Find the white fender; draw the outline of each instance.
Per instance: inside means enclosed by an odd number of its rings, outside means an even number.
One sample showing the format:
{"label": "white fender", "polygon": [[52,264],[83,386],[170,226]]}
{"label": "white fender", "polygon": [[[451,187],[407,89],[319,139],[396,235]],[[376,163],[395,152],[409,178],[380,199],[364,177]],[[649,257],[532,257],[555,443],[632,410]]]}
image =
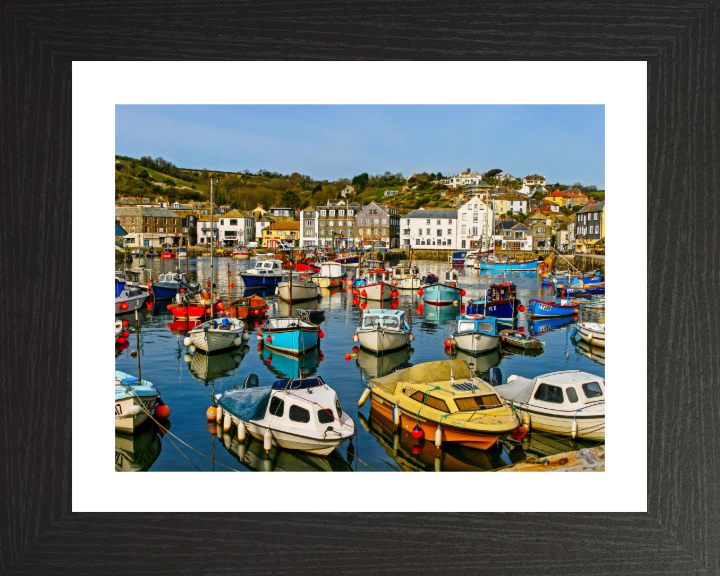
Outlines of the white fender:
{"label": "white fender", "polygon": [[238,439],[241,443],[245,441],[246,437],[246,428],[244,423],[240,422],[238,425],[237,430],[237,437]]}
{"label": "white fender", "polygon": [[270,429],[268,428],[264,436],[264,448],[268,453],[272,447],[272,435]]}
{"label": "white fender", "polygon": [[186,347],[190,346],[192,342],[190,337],[188,336],[186,336],[183,341],[183,343]]}
{"label": "white fender", "polygon": [[531,428],[531,417],[530,415],[527,411],[523,414],[522,419],[523,425],[525,426],[528,433],[530,432]]}
{"label": "white fender", "polygon": [[229,413],[227,412],[226,411],[224,416],[223,423],[223,431],[227,433],[230,429],[232,424],[232,419]]}
{"label": "white fender", "polygon": [[400,410],[397,404],[395,404],[393,408],[393,421],[396,426],[399,426],[401,421],[400,414]]}
{"label": "white fender", "polygon": [[247,341],[250,339],[250,335],[246,332],[243,332],[242,335],[242,339],[243,341]]}
{"label": "white fender", "polygon": [[576,420],[573,420],[571,427],[571,434],[573,439],[577,438],[578,432],[578,425]]}
{"label": "white fender", "polygon": [[233,345],[236,346],[240,346],[242,343],[242,339],[239,337],[235,337],[233,340]]}
{"label": "white fender", "polygon": [[216,416],[216,421],[217,423],[221,423],[223,418],[223,408],[220,406],[217,407]]}
{"label": "white fender", "polygon": [[442,470],[441,466],[442,462],[441,456],[438,453],[435,457],[434,463],[436,472],[441,472]]}
{"label": "white fender", "polygon": [[183,358],[186,363],[190,363],[192,359],[192,357],[190,354],[186,353],[183,357]]}
{"label": "white fender", "polygon": [[437,448],[440,448],[442,443],[442,433],[440,425],[438,425],[435,435],[435,444]]}
{"label": "white fender", "polygon": [[196,346],[193,344],[191,344],[188,348],[188,350],[190,353],[194,353],[196,350]]}

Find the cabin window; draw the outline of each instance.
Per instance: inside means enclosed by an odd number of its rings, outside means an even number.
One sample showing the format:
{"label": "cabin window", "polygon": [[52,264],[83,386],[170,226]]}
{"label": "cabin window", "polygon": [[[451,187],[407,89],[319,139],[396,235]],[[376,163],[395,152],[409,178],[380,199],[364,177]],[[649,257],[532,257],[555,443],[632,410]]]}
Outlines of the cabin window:
{"label": "cabin window", "polygon": [[603,396],[603,392],[598,382],[587,383],[582,385],[583,392],[588,399],[590,399]]}
{"label": "cabin window", "polygon": [[445,412],[449,412],[446,402],[438,398],[429,395],[424,398],[424,393],[422,391],[418,391],[409,397],[420,403],[423,403],[423,398],[426,406]]}
{"label": "cabin window", "polygon": [[550,384],[541,384],[533,397],[537,400],[552,403],[556,403],[560,404],[564,403],[564,399],[561,387],[549,385]]}
{"label": "cabin window", "polygon": [[338,414],[339,417],[341,418],[343,414],[341,406],[339,402],[339,399],[336,399],[336,406]]}
{"label": "cabin window", "polygon": [[494,334],[494,328],[492,323],[482,322],[477,324],[477,330],[485,332],[493,332]]}
{"label": "cabin window", "polygon": [[470,331],[474,329],[474,323],[472,322],[460,322],[458,328],[459,331]]}
{"label": "cabin window", "polygon": [[289,417],[291,421],[302,423],[308,423],[310,420],[310,412],[307,410],[296,405],[292,405],[289,410]]}
{"label": "cabin window", "polygon": [[284,413],[284,401],[276,396],[271,399],[269,406],[269,412],[270,414],[278,417],[282,417]]}
{"label": "cabin window", "polygon": [[578,397],[576,391],[574,387],[568,387],[567,389],[566,387],[566,392],[568,399],[571,403],[575,403],[578,402]]}
{"label": "cabin window", "polygon": [[385,318],[383,322],[383,323],[385,327],[398,328],[398,322],[397,318]]}
{"label": "cabin window", "polygon": [[364,320],[364,327],[373,327],[377,326],[378,322],[378,317],[376,316],[366,316]]}
{"label": "cabin window", "polygon": [[467,398],[456,398],[455,403],[460,411],[471,410],[480,410],[496,408],[502,405],[497,395],[491,394],[492,395],[480,396],[475,396]]}
{"label": "cabin window", "polygon": [[318,420],[320,424],[325,424],[333,422],[334,417],[330,408],[326,408],[318,410]]}

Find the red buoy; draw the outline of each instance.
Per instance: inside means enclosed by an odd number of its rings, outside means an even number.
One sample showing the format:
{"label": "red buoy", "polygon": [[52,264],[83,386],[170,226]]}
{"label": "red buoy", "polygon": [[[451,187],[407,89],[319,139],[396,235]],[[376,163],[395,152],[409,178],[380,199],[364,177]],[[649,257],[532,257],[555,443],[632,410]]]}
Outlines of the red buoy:
{"label": "red buoy", "polygon": [[156,417],[162,419],[166,419],[170,417],[171,412],[169,408],[166,404],[164,404],[155,407],[154,413]]}
{"label": "red buoy", "polygon": [[424,434],[422,429],[417,425],[416,425],[411,432],[412,436],[417,439],[421,438]]}
{"label": "red buoy", "polygon": [[466,295],[466,291],[464,289],[460,290],[460,296],[465,296]]}
{"label": "red buoy", "polygon": [[450,355],[452,351],[452,349],[448,346],[447,345],[444,349],[444,351],[446,355]]}
{"label": "red buoy", "polygon": [[230,286],[232,288],[234,288],[234,283],[231,283]]}
{"label": "red buoy", "polygon": [[224,308],[224,304],[221,302],[217,304],[216,309],[222,311]]}
{"label": "red buoy", "polygon": [[519,331],[522,333],[524,333],[525,329],[524,327],[519,327]]}
{"label": "red buoy", "polygon": [[124,327],[127,327],[129,324],[130,323],[126,320],[123,320],[122,323]]}
{"label": "red buoy", "polygon": [[184,293],[185,289],[183,288],[181,288],[180,291],[180,293]]}
{"label": "red buoy", "polygon": [[578,315],[576,314],[578,314],[578,310],[577,308],[573,310],[574,314]]}
{"label": "red buoy", "polygon": [[263,349],[262,348],[262,344],[260,343],[258,343],[257,348],[259,350]]}
{"label": "red buoy", "polygon": [[123,337],[119,337],[117,341],[117,343],[121,345],[125,343],[125,339]]}
{"label": "red buoy", "polygon": [[352,358],[350,353],[347,353],[345,356],[346,361],[350,361],[351,359]]}
{"label": "red buoy", "polygon": [[367,307],[367,303],[366,302],[362,302],[361,304],[361,308],[364,309]]}
{"label": "red buoy", "polygon": [[420,289],[417,291],[418,295],[423,295],[424,292],[423,289]]}
{"label": "red buoy", "polygon": [[414,445],[411,449],[412,453],[416,455],[417,455],[421,454],[422,450],[422,448],[418,445]]}
{"label": "red buoy", "polygon": [[391,305],[392,310],[393,309],[395,309],[399,306],[398,305],[397,301],[393,301]]}
{"label": "red buoy", "polygon": [[121,309],[123,310],[127,310],[129,307],[128,303],[127,302],[123,302],[121,305]]}
{"label": "red buoy", "polygon": [[271,336],[267,336],[266,338],[266,342],[270,343],[272,342],[272,338]]}
{"label": "red buoy", "polygon": [[521,305],[518,309],[520,312],[524,312],[526,310],[525,306]]}
{"label": "red buoy", "polygon": [[361,293],[362,298],[363,297],[366,297],[367,295],[367,293],[364,289]]}
{"label": "red buoy", "polygon": [[319,334],[319,338],[324,338],[325,335],[323,331],[321,330],[320,329],[318,336]]}
{"label": "red buoy", "polygon": [[266,364],[270,364],[271,363],[271,359],[270,357],[265,360]]}
{"label": "red buoy", "polygon": [[172,325],[173,324],[169,323],[165,326],[169,329],[167,330],[172,330]]}
{"label": "red buoy", "polygon": [[129,336],[129,332],[127,331],[123,331],[122,336],[127,339]]}
{"label": "red buoy", "polygon": [[451,345],[451,341],[448,337],[444,342],[445,347],[450,347]]}
{"label": "red buoy", "polygon": [[359,353],[360,350],[359,347],[355,346],[352,349],[354,354],[355,353]]}
{"label": "red buoy", "polygon": [[510,436],[514,439],[517,440],[521,440],[526,436],[527,432],[527,431],[524,425],[522,425],[517,429],[510,432]]}

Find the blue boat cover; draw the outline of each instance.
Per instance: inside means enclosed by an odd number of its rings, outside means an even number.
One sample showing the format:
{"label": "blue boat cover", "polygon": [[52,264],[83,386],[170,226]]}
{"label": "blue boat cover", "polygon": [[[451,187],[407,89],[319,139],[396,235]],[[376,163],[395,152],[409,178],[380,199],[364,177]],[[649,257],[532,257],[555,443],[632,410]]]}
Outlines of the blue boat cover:
{"label": "blue boat cover", "polygon": [[118,298],[124,289],[126,285],[126,282],[117,280],[116,278],[115,283],[115,298]]}
{"label": "blue boat cover", "polygon": [[218,404],[225,410],[244,421],[262,418],[266,412],[272,390],[271,386],[255,388],[229,390],[224,393],[218,401]]}
{"label": "blue boat cover", "polygon": [[287,379],[279,380],[273,383],[272,389],[279,390],[283,390],[302,389],[315,387],[325,385],[324,381],[319,377],[312,377],[314,378],[300,379]]}

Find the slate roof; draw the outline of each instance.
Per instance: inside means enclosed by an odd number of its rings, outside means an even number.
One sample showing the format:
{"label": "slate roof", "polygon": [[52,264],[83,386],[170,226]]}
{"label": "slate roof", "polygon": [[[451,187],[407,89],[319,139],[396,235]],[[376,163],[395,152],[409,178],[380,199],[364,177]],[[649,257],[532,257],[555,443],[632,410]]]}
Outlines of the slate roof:
{"label": "slate roof", "polygon": [[181,217],[178,214],[166,208],[156,207],[115,207],[115,217],[127,216],[168,217],[177,218]]}
{"label": "slate roof", "polygon": [[605,201],[602,201],[587,205],[578,211],[577,213],[603,212]]}
{"label": "slate roof", "polygon": [[455,210],[446,210],[416,210],[409,213],[401,217],[404,218],[430,218],[453,219],[457,219],[459,213]]}
{"label": "slate roof", "polygon": [[496,223],[495,228],[502,230],[509,230],[514,228],[519,222],[513,219],[505,219]]}

